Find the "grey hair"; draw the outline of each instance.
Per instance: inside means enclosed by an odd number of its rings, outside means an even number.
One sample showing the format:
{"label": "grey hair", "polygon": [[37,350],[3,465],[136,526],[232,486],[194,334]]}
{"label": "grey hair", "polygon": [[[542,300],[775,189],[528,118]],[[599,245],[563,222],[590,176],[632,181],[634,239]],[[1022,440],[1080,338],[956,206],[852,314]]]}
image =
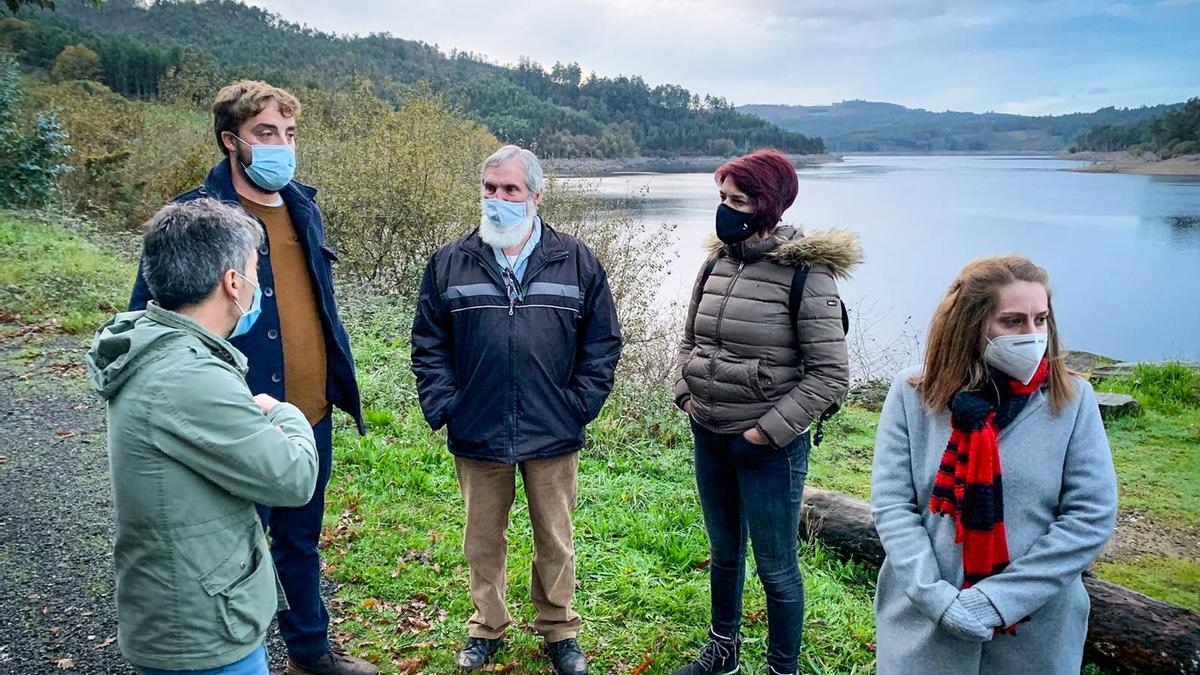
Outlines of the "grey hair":
{"label": "grey hair", "polygon": [[206,198],[187,202],[170,204],[159,211],[146,223],[141,263],[143,276],[156,303],[165,310],[174,310],[199,304],[211,294],[226,271],[232,269],[242,274],[254,250],[261,244],[263,237],[262,228],[258,221],[239,207]]}
{"label": "grey hair", "polygon": [[531,195],[542,192],[545,186],[545,176],[538,159],[533,152],[515,145],[506,145],[495,152],[484,161],[481,172],[481,181],[488,168],[496,167],[518,158],[523,167],[526,186]]}

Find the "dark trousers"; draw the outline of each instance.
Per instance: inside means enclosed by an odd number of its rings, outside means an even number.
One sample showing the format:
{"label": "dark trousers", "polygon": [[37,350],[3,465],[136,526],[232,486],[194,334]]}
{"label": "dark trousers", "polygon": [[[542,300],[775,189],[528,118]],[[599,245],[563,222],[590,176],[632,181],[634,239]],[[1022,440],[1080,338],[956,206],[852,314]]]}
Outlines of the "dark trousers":
{"label": "dark trousers", "polygon": [[768,628],[767,662],[781,673],[797,673],[804,614],[804,587],[797,557],[799,515],[807,470],[810,445],[807,433],[783,449],[750,444],[739,434],[716,434],[694,423],[696,479],[711,549],[710,573],[712,628],[717,634],[731,638],[738,633],[741,621],[747,538],[752,544],[758,575],[766,592]]}
{"label": "dark trousers", "polygon": [[279,628],[290,658],[302,664],[314,662],[330,650],[328,635],[329,618],[321,596],[321,578],[318,546],[322,525],[325,491],[330,476],[332,461],[332,416],[328,415],[313,427],[319,465],[317,483],[313,496],[305,506],[295,508],[258,506],[260,517],[270,533],[272,556],[290,608],[277,614]]}

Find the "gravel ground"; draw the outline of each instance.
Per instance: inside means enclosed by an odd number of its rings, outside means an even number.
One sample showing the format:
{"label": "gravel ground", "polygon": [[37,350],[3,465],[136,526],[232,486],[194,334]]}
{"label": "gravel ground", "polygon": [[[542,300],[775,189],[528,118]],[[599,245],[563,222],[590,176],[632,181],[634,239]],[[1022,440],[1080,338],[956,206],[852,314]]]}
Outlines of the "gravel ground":
{"label": "gravel ground", "polygon": [[[103,405],[87,387],[83,365],[84,338],[32,332],[0,324],[0,471],[0,674],[72,673],[125,675],[135,673],[117,650],[111,542],[113,531]],[[268,642],[274,672],[285,668],[285,651],[273,627]]]}

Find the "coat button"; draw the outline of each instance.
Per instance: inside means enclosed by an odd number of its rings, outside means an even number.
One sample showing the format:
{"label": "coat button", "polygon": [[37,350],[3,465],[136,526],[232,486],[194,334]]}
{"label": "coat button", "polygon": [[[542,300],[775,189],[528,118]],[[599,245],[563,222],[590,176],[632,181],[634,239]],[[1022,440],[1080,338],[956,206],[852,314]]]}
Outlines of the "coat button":
{"label": "coat button", "polygon": [[240,566],[241,568],[245,568],[247,564],[246,561],[241,561]]}
{"label": "coat button", "polygon": [[269,298],[274,296],[274,292],[272,287],[263,287],[263,294]]}
{"label": "coat button", "polygon": [[271,376],[271,381],[274,383],[280,383],[282,380],[282,375],[279,373],[273,373]]}
{"label": "coat button", "polygon": [[277,339],[279,335],[278,331],[275,329],[269,329],[267,332],[268,339],[273,340]]}
{"label": "coat button", "polygon": [[258,250],[259,254],[264,256],[268,255],[269,249],[268,245],[264,241],[260,246]]}

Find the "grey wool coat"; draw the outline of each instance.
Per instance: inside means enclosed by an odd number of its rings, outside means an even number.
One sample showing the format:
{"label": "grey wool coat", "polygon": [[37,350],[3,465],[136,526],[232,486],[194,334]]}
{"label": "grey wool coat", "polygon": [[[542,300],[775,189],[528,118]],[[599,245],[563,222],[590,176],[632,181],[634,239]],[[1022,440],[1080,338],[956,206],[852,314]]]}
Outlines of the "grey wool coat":
{"label": "grey wool coat", "polygon": [[1080,576],[1102,549],[1115,528],[1117,489],[1111,453],[1092,387],[1082,378],[1075,378],[1076,394],[1061,412],[1055,414],[1043,390],[1034,393],[1020,415],[999,434],[1006,534],[1011,562],[1004,571],[977,583],[1008,626],[1016,623],[1016,635],[999,635],[981,644],[960,639],[939,628],[938,621],[957,596],[963,581],[961,546],[956,543],[953,517],[932,515],[928,506],[934,480],[951,433],[948,411],[930,412],[909,379],[921,372],[915,368],[899,374],[886,398],[877,433],[871,487],[871,506],[886,558],[879,574],[875,603],[878,673],[887,674],[957,675],[1027,673],[1043,675],[1079,675],[1090,604]]}

